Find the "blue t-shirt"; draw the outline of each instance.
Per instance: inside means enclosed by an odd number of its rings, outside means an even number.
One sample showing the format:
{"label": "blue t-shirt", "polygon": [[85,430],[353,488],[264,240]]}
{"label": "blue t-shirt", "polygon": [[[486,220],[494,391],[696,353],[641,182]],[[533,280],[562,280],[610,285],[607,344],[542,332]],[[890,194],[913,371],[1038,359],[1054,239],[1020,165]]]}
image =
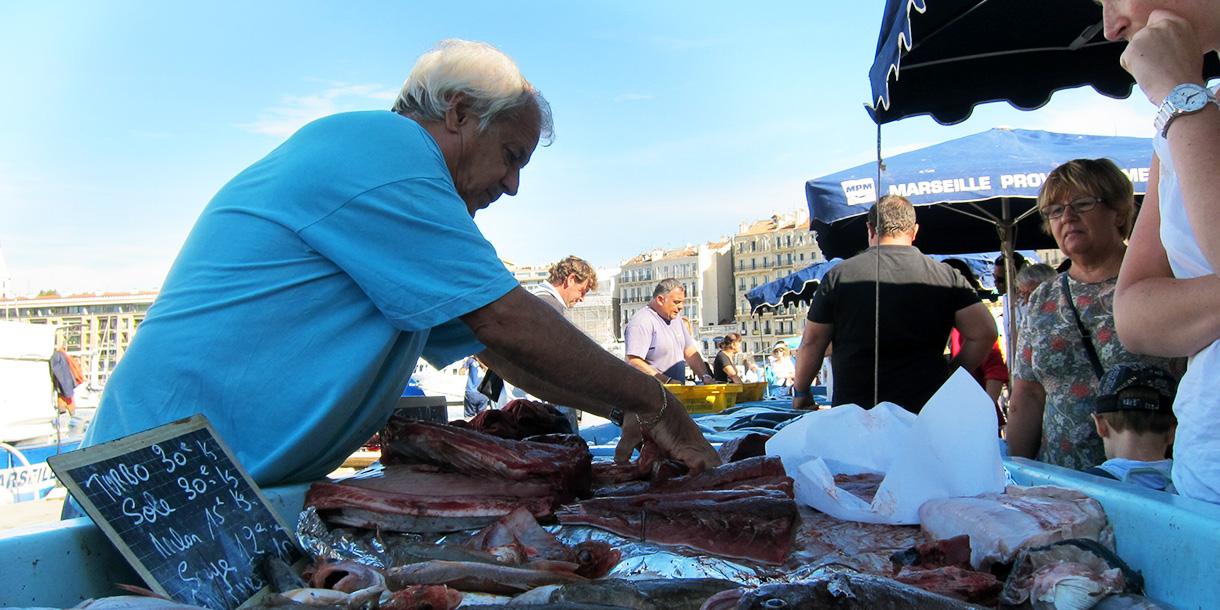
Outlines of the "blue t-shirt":
{"label": "blue t-shirt", "polygon": [[202,412],[260,485],[305,481],[323,477],[385,423],[420,355],[438,368],[483,348],[459,317],[492,302],[518,286],[473,221],[455,188],[439,147],[417,123],[387,110],[334,115],[314,121],[224,186],[204,210],[179,253],[159,295],[108,384],[86,442],[93,445]]}

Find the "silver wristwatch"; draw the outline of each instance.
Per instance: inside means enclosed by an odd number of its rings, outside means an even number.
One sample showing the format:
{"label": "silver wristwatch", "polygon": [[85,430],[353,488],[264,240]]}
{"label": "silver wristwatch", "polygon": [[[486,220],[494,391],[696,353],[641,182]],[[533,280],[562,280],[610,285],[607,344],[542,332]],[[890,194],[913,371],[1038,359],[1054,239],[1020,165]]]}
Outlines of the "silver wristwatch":
{"label": "silver wristwatch", "polygon": [[1208,103],[1218,103],[1211,91],[1204,86],[1193,83],[1183,83],[1174,87],[1161,104],[1158,112],[1154,121],[1154,127],[1161,136],[1165,137],[1172,122],[1181,116],[1198,112],[1205,108]]}

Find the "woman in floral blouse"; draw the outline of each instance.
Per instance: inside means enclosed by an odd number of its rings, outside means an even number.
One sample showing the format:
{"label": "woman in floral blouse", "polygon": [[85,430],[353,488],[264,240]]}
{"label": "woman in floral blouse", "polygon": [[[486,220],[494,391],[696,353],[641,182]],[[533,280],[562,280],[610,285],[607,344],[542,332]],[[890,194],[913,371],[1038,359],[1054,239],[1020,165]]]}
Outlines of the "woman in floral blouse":
{"label": "woman in floral blouse", "polygon": [[[1079,159],[1061,165],[1050,173],[1039,194],[1038,203],[1044,229],[1054,237],[1060,249],[1072,262],[1069,271],[1040,285],[1032,294],[1018,335],[1007,436],[1011,454],[1080,470],[1105,462],[1101,439],[1096,435],[1090,415],[1100,379],[1085,346],[1091,341],[1103,372],[1121,363],[1148,363],[1171,369],[1170,360],[1133,354],[1122,348],[1114,328],[1113,305],[1115,285],[1135,216],[1132,184],[1112,161]],[[1069,302],[1069,292],[1089,337],[1084,338]],[[1064,274],[1068,291],[1064,291]]]}

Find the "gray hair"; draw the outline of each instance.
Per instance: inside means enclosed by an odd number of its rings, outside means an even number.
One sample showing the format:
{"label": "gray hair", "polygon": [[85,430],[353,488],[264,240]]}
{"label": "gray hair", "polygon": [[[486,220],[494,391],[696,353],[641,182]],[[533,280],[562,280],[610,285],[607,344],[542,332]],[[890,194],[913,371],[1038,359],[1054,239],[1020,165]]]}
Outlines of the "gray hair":
{"label": "gray hair", "polygon": [[916,222],[916,216],[914,208],[910,201],[904,197],[895,195],[887,195],[870,209],[867,216],[867,222],[878,236],[888,236],[908,233],[914,229]]}
{"label": "gray hair", "polygon": [[549,104],[538,90],[525,79],[512,59],[490,44],[456,39],[445,39],[419,58],[403,85],[393,107],[396,112],[426,121],[442,121],[455,95],[461,93],[470,100],[470,109],[479,119],[478,130],[483,132],[502,115],[523,107],[532,106],[538,110],[540,122],[540,143],[545,146],[553,142],[553,121]]}
{"label": "gray hair", "polygon": [[655,298],[659,296],[666,295],[675,289],[681,289],[685,295],[685,285],[677,279],[673,278],[667,278],[658,283],[653,292],[652,298]]}
{"label": "gray hair", "polygon": [[1057,274],[1054,268],[1044,263],[1039,263],[1023,267],[1017,274],[1016,286],[1028,286],[1035,287],[1048,280],[1056,277]]}

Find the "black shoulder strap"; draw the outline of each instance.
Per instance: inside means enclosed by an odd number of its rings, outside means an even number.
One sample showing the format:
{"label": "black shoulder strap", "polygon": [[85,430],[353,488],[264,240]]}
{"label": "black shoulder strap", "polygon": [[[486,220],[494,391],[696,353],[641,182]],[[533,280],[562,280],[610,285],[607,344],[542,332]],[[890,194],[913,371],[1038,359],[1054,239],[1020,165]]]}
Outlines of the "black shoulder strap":
{"label": "black shoulder strap", "polygon": [[1068,274],[1065,272],[1060,275],[1060,283],[1078,328],[1084,347],[1096,376],[1100,380],[1104,375],[1104,371],[1088,330],[1083,323],[1075,304],[1069,285]]}
{"label": "black shoulder strap", "polygon": [[1107,471],[1099,467],[1093,467],[1083,470],[1083,472],[1089,474],[1108,479],[1115,480],[1119,480],[1114,475]]}

